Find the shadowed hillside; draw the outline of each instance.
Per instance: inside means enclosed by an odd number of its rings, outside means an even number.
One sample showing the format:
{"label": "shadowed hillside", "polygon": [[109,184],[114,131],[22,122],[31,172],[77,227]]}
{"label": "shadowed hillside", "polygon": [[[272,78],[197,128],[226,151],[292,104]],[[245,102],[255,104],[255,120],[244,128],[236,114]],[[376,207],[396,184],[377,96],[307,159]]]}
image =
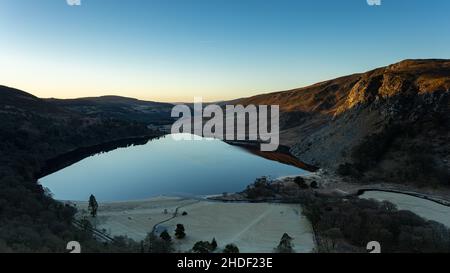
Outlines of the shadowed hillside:
{"label": "shadowed hillside", "polygon": [[[339,169],[342,174],[354,176],[361,180],[368,173],[371,178],[387,179],[393,182],[410,182],[447,184],[450,170],[449,121],[450,60],[408,60],[365,73],[357,74],[319,83],[308,87],[282,92],[266,94],[238,100],[237,103],[248,104],[279,104],[282,112],[280,121],[281,131],[281,142],[292,147],[292,151],[300,160],[313,165],[335,170]],[[437,174],[434,178],[425,177],[430,174]]]}
{"label": "shadowed hillside", "polygon": [[89,232],[80,231],[73,227],[71,223],[75,212],[72,208],[65,206],[49,197],[41,186],[37,184],[36,176],[45,166],[45,161],[80,147],[86,147],[123,138],[154,135],[144,124],[109,118],[92,117],[83,115],[45,101],[22,91],[0,85],[0,218],[0,252],[64,252],[67,242],[73,240],[79,240],[87,251],[127,251],[126,247],[116,248],[104,245],[94,240]]}
{"label": "shadowed hillside", "polygon": [[90,117],[113,118],[121,120],[139,122],[156,125],[169,124],[173,122],[172,118],[170,116],[173,105],[168,103],[163,103],[139,100],[131,98],[116,96],[103,96],[101,97],[96,97],[73,99],[47,99],[47,101],[55,105],[69,109],[73,111]]}

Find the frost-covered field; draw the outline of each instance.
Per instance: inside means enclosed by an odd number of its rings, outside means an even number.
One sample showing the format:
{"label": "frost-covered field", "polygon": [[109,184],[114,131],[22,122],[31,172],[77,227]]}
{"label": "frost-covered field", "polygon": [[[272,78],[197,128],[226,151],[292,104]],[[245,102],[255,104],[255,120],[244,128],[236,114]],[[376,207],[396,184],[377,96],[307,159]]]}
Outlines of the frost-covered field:
{"label": "frost-covered field", "polygon": [[[161,197],[147,200],[105,203],[100,204],[97,217],[95,220],[97,229],[104,229],[113,236],[126,235],[135,240],[140,241],[151,231],[154,225],[172,217],[178,207],[178,216],[157,226],[158,231],[167,229],[173,237],[176,224],[184,224],[187,236],[181,240],[174,239],[174,245],[177,251],[184,252],[190,250],[197,241],[204,240],[210,241],[216,237],[219,250],[227,244],[232,243],[236,244],[242,253],[263,253],[272,252],[279,242],[283,234],[286,233],[293,238],[294,250],[298,252],[312,252],[314,248],[313,232],[309,222],[301,213],[301,205],[289,204],[255,203],[230,203],[203,201],[179,198]],[[87,210],[86,202],[77,202],[78,208]],[[183,216],[184,210],[188,214]]]}

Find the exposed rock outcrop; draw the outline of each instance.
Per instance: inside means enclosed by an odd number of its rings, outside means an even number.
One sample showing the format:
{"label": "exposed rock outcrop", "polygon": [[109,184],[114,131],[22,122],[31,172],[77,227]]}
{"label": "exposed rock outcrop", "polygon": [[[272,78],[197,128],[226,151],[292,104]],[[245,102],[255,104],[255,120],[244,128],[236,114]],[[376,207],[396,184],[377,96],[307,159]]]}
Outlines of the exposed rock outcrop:
{"label": "exposed rock outcrop", "polygon": [[431,157],[433,162],[449,172],[450,168],[449,161],[449,129],[450,60],[436,60],[409,60],[360,74],[356,74],[320,83],[307,87],[288,91],[262,95],[240,100],[241,104],[279,104],[281,111],[281,143],[292,147],[292,153],[306,163],[335,170],[344,162],[355,163],[355,149],[369,141],[372,136],[381,136],[395,127],[402,128],[387,144],[373,149],[385,149],[366,171],[380,167],[384,161],[391,160],[390,168],[403,168],[402,163],[397,166],[391,161],[404,162],[410,160],[411,154],[423,150]]}

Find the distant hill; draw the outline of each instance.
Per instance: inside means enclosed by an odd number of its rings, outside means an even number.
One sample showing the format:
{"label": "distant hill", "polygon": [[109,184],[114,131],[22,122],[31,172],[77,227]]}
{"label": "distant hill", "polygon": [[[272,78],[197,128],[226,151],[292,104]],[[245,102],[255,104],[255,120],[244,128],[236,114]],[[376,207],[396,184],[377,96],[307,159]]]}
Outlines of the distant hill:
{"label": "distant hill", "polygon": [[148,124],[168,124],[173,121],[170,116],[173,105],[168,103],[163,103],[148,101],[144,101],[131,98],[116,96],[102,96],[100,97],[91,97],[75,99],[46,99],[46,101],[52,104],[69,109],[76,112],[92,117],[114,118],[122,120],[141,122]]}
{"label": "distant hill", "polygon": [[30,94],[20,90],[0,85],[0,105],[4,107],[0,110],[4,113],[8,111],[8,108],[12,112],[17,110],[22,111],[36,111],[36,113],[64,113],[65,110],[57,107],[38,98]]}
{"label": "distant hill", "polygon": [[88,146],[132,136],[142,136],[154,133],[144,124],[132,120],[128,121],[117,118],[112,115],[88,115],[80,111],[76,111],[71,107],[65,107],[64,104],[38,98],[30,94],[20,90],[0,85],[0,171],[10,168],[20,168],[22,173],[32,177],[39,169],[43,161],[79,147]]}
{"label": "distant hill", "polygon": [[[417,180],[423,183],[448,183],[450,166],[450,127],[449,120],[450,60],[407,60],[385,67],[366,72],[343,77],[288,91],[265,94],[237,100],[235,104],[279,104],[281,111],[281,142],[292,147],[292,152],[304,162],[329,169],[338,170],[345,174],[353,174],[360,179],[362,175],[395,181],[407,181]],[[438,178],[428,178],[430,172]]]}

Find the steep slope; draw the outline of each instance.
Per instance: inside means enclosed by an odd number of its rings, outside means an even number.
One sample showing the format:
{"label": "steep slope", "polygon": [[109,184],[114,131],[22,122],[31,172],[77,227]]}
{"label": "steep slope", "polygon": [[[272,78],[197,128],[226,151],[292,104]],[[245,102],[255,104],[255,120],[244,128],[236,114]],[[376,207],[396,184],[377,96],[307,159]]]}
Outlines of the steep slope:
{"label": "steep slope", "polygon": [[[261,95],[240,100],[241,104],[279,104],[281,111],[281,143],[292,146],[292,152],[304,162],[326,168],[354,174],[359,177],[363,174],[380,172],[384,175],[381,179],[400,173],[418,173],[418,170],[411,172],[410,168],[439,173],[437,180],[446,182],[450,168],[449,161],[449,118],[450,60],[407,60],[399,63],[364,73],[344,77],[316,84],[309,87],[282,92]],[[392,178],[397,181],[416,180],[420,178],[405,176]],[[418,153],[423,159],[415,158]]]}

